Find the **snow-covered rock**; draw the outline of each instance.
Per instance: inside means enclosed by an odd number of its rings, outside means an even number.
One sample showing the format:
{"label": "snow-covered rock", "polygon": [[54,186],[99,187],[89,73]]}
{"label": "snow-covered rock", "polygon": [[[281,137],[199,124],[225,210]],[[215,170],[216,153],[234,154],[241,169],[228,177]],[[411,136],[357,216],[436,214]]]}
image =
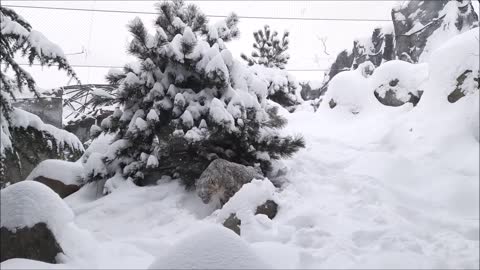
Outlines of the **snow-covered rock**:
{"label": "snow-covered rock", "polygon": [[396,41],[396,53],[399,58],[416,62],[425,62],[431,53],[449,39],[455,36],[478,26],[478,16],[474,10],[471,0],[451,1],[447,0],[427,1],[411,0],[395,7],[392,12]]}
{"label": "snow-covered rock", "polygon": [[9,186],[1,190],[1,226],[14,231],[16,228],[31,227],[39,223],[45,223],[53,232],[61,230],[62,226],[67,223],[72,221],[74,216],[72,211],[58,195],[49,188],[43,184],[33,181],[26,180]]}
{"label": "snow-covered rock", "polygon": [[211,225],[195,232],[176,243],[166,254],[157,258],[148,269],[266,269],[271,268],[257,256],[251,247],[233,232],[221,226]]}
{"label": "snow-covered rock", "polygon": [[218,199],[223,206],[237,191],[241,189],[243,185],[251,181],[255,178],[262,178],[262,175],[253,168],[238,164],[222,159],[217,159],[212,161],[199,178],[196,183],[196,188],[198,196],[206,203],[208,203],[213,199]]}
{"label": "snow-covered rock", "polygon": [[352,71],[346,71],[339,74],[330,81],[328,89],[324,96],[323,101],[320,105],[320,110],[326,110],[331,109],[345,111],[350,113],[357,114],[365,110],[370,108],[378,103],[375,99],[373,92],[369,90],[368,80],[363,76],[360,68]]}
{"label": "snow-covered rock", "polygon": [[83,168],[80,163],[72,162],[61,160],[49,159],[42,162],[25,178],[29,180],[33,180],[38,177],[41,176],[53,179],[60,181],[66,185],[77,185],[81,184],[80,180]]}
{"label": "snow-covered rock", "polygon": [[60,160],[49,159],[42,162],[26,177],[26,179],[40,182],[48,186],[58,194],[62,199],[77,191],[82,184],[82,180],[83,166],[79,163]]}
{"label": "snow-covered rock", "polygon": [[2,239],[1,261],[13,258],[22,258],[39,260],[52,263],[56,263],[56,255],[63,251],[56,237],[63,230],[64,226],[72,221],[74,216],[72,211],[59,196],[46,186],[40,183],[33,181],[23,181],[12,185],[0,191],[1,196],[1,224],[0,224]]}
{"label": "snow-covered rock", "polygon": [[370,92],[374,92],[376,98],[383,104],[389,106],[400,106],[408,102],[412,102],[415,106],[419,100],[423,91],[421,84],[428,78],[428,64],[411,64],[407,62],[398,60],[394,60],[385,63],[376,69],[369,81],[370,88]]}

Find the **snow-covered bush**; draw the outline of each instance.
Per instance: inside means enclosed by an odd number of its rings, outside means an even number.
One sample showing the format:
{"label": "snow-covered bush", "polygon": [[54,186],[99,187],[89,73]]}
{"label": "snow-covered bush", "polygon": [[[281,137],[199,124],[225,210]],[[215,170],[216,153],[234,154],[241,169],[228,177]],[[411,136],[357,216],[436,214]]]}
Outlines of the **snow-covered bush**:
{"label": "snow-covered bush", "polygon": [[290,57],[287,52],[289,43],[289,32],[287,31],[284,32],[282,37],[280,38],[277,31],[271,32],[269,25],[265,25],[263,30],[261,29],[253,33],[254,38],[255,42],[253,46],[255,50],[251,53],[251,57],[246,56],[245,54],[241,54],[242,59],[244,59],[251,66],[259,64],[268,67],[275,67],[280,69],[284,69]]}
{"label": "snow-covered bush", "polygon": [[294,111],[295,106],[299,104],[301,100],[300,91],[300,85],[292,75],[286,71],[273,67],[271,68],[260,65],[254,65],[249,68],[253,73],[261,79],[267,84],[268,92],[267,98],[281,105],[290,111]]}
{"label": "snow-covered bush", "polygon": [[[115,138],[102,158],[105,168],[95,170],[107,175],[90,174],[87,180],[109,177],[120,171],[126,179],[130,177],[138,183],[147,172],[152,170],[183,179],[187,185],[191,185],[213,159],[220,158],[250,166],[259,165],[264,172],[268,172],[272,160],[290,156],[305,144],[301,137],[280,136],[276,129],[283,127],[287,122],[276,113],[278,109],[267,104],[268,84],[260,77],[234,58],[224,44],[238,35],[237,18],[234,14],[222,21],[209,25],[205,16],[195,5],[185,5],[183,1],[163,2],[158,7],[159,15],[155,22],[155,34],[149,34],[141,20],[137,18],[130,23],[129,28],[134,37],[128,51],[139,59],[139,66],[127,65],[122,73],[109,74],[107,80],[120,85],[116,96],[122,107],[100,123],[106,132],[116,132]],[[100,159],[93,155],[89,158]]]}
{"label": "snow-covered bush", "polygon": [[293,76],[287,72],[283,70],[288,61],[290,56],[287,52],[289,41],[289,32],[285,31],[281,40],[276,30],[272,33],[269,26],[265,25],[263,30],[259,30],[253,34],[255,41],[253,45],[254,49],[250,58],[244,54],[240,54],[243,60],[247,61],[253,72],[264,80],[268,88],[268,93],[267,98],[272,100],[287,108],[291,111],[295,109],[293,106],[298,105],[301,99],[299,92],[300,86]]}
{"label": "snow-covered bush", "polygon": [[208,227],[198,230],[177,243],[165,254],[157,258],[148,269],[267,269],[272,268],[259,257],[249,245],[232,231],[221,226],[216,226],[208,225]]}

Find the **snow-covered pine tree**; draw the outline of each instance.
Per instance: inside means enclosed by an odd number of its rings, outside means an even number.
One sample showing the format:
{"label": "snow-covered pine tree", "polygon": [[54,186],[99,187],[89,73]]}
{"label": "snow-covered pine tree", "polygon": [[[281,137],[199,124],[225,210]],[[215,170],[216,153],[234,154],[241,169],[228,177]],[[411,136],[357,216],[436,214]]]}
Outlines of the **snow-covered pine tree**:
{"label": "snow-covered pine tree", "polygon": [[251,53],[251,58],[244,54],[241,54],[241,57],[251,66],[257,64],[262,65],[268,67],[275,67],[280,69],[284,69],[290,57],[287,51],[289,43],[289,32],[287,31],[284,32],[282,37],[280,39],[278,32],[276,31],[271,32],[269,25],[265,25],[263,30],[261,29],[253,34],[255,41],[253,45],[255,50]]}
{"label": "snow-covered pine tree", "polygon": [[[161,2],[157,7],[159,14],[155,22],[155,34],[151,35],[140,19],[136,18],[128,25],[133,38],[129,46],[129,52],[138,58],[138,66],[126,65],[123,74],[112,72],[107,78],[111,83],[119,85],[118,96],[121,107],[100,124],[106,132],[115,132],[116,136],[105,155],[93,154],[86,160],[86,177],[88,181],[105,179],[119,174],[140,184],[145,176],[152,173],[181,178],[187,186],[193,186],[195,181],[212,160],[219,158],[246,165],[256,166],[265,172],[270,170],[272,160],[290,156],[305,145],[302,137],[281,136],[277,130],[286,124],[286,120],[277,114],[277,109],[266,102],[267,84],[244,65],[233,58],[225,43],[238,36],[237,17],[233,14],[224,20],[213,24],[208,24],[205,15],[194,5],[185,5],[182,0]],[[103,161],[102,166],[98,166],[98,161]]]}
{"label": "snow-covered pine tree", "polygon": [[[33,30],[30,24],[13,10],[2,6],[0,9],[1,34],[0,39],[0,58],[2,66],[1,73],[1,79],[2,85],[1,89],[0,102],[2,109],[3,116],[8,120],[12,108],[7,100],[11,99],[15,100],[15,93],[22,90],[26,87],[38,96],[35,81],[31,75],[18,64],[14,58],[18,52],[27,59],[30,65],[36,61],[43,66],[50,66],[56,64],[58,68],[67,71],[67,74],[78,80],[75,73],[67,61],[61,49],[55,44],[46,39],[40,32]],[[9,77],[6,72],[11,69],[14,73],[14,78]]]}
{"label": "snow-covered pine tree", "polygon": [[[30,24],[13,10],[0,5],[0,63],[1,67],[0,74],[0,135],[1,139],[0,154],[0,185],[3,181],[5,172],[10,181],[15,181],[14,176],[9,174],[16,166],[21,171],[25,171],[26,165],[34,166],[40,162],[39,155],[43,155],[43,158],[67,158],[66,154],[77,159],[84,148],[75,136],[67,132],[45,124],[37,116],[22,110],[11,107],[10,100],[15,100],[17,94],[21,93],[25,88],[39,96],[33,77],[15,61],[15,56],[20,55],[27,59],[30,65],[36,62],[43,66],[57,65],[59,69],[65,70],[67,74],[78,81],[76,75],[66,59],[62,50],[55,44],[46,39],[40,32],[33,30]],[[18,149],[26,147],[31,153],[26,153]],[[19,161],[25,157],[23,164]],[[6,167],[10,170],[5,171]]]}
{"label": "snow-covered pine tree", "polygon": [[298,104],[298,99],[296,92],[301,88],[293,77],[287,72],[284,69],[289,59],[289,55],[287,51],[289,43],[289,32],[285,31],[281,39],[277,31],[271,32],[269,25],[265,25],[263,30],[261,29],[253,33],[255,41],[253,45],[254,49],[250,57],[242,53],[241,58],[245,60],[254,72],[265,80],[268,85],[269,92],[267,98],[276,102],[291,111],[294,110],[294,106]]}

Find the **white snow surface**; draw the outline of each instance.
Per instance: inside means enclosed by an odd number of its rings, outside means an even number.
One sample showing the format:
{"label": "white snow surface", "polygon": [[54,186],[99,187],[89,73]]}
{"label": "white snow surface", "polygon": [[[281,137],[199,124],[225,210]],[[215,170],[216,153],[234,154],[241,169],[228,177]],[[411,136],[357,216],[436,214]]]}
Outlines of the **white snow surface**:
{"label": "white snow surface", "polygon": [[149,269],[267,269],[271,267],[264,263],[248,244],[232,231],[220,225],[210,225],[200,229],[196,229],[194,233],[188,235],[171,248],[167,253],[162,255],[156,259]]}
{"label": "white snow surface", "polygon": [[67,185],[79,185],[82,176],[83,170],[83,166],[79,163],[60,160],[49,159],[41,162],[42,163],[38,164],[26,178],[29,180],[33,180],[37,177],[41,176],[49,178],[60,181]]}
{"label": "white snow surface", "polygon": [[[368,100],[359,99],[362,111],[354,116],[350,110],[321,108],[316,112],[298,109],[291,114],[284,110],[279,110],[290,122],[282,133],[293,134],[300,132],[304,135],[307,145],[290,159],[283,162],[286,167],[285,182],[281,188],[275,189],[266,180],[253,182],[245,186],[219,211],[214,204],[204,205],[194,191],[188,191],[175,179],[161,178],[157,186],[139,187],[124,181],[103,198],[97,184],[88,184],[65,200],[75,212],[74,225],[78,227],[74,234],[65,234],[66,256],[58,268],[123,268],[148,269],[158,257],[160,267],[186,267],[170,260],[188,249],[192,255],[205,254],[202,259],[211,258],[220,249],[226,257],[224,242],[214,242],[223,237],[223,232],[197,233],[202,226],[218,226],[223,220],[218,217],[234,211],[242,217],[241,236],[245,252],[254,253],[268,265],[274,268],[307,269],[332,268],[353,269],[478,269],[480,265],[479,254],[479,177],[479,91],[473,91],[453,104],[445,98],[454,88],[457,77],[467,68],[478,70],[478,57],[467,56],[472,53],[478,53],[478,32],[474,29],[452,39],[433,53],[437,56],[429,61],[426,81],[421,83],[425,92],[416,108],[408,104],[398,107],[389,107],[379,104],[371,94]],[[358,73],[342,72],[349,82],[339,82],[338,87],[355,91],[369,91],[369,79]],[[278,215],[272,221],[263,215],[252,215],[253,204],[264,200],[272,197],[279,205]],[[2,263],[0,266],[42,268],[47,265],[35,265],[30,261],[14,259]],[[191,267],[206,266],[193,264],[189,256],[184,256],[177,263],[192,263]],[[224,102],[217,100],[218,110],[226,110]],[[102,143],[97,143],[98,149],[90,153],[102,153]],[[217,265],[225,261],[219,258],[208,262]],[[200,238],[205,240],[193,246],[193,241]],[[412,81],[418,74],[410,74]]]}
{"label": "white snow surface", "polygon": [[1,190],[1,227],[5,227],[13,231],[18,228],[31,227],[38,223],[46,223],[49,228],[54,232],[60,231],[63,225],[72,221],[74,216],[72,211],[60,197],[52,190],[44,184],[34,181],[27,180],[16,183]]}

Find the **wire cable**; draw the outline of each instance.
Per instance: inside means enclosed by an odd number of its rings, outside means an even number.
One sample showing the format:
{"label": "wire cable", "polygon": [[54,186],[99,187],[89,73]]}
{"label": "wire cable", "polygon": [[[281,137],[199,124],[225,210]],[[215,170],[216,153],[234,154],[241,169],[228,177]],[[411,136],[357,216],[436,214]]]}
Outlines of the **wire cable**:
{"label": "wire cable", "polygon": [[[109,65],[94,65],[74,64],[70,64],[70,66],[78,68],[116,68],[121,69],[125,67],[123,66]],[[285,69],[285,71],[294,72],[306,72],[323,71],[327,71],[330,69]],[[21,63],[18,65],[25,66],[43,66],[40,64],[36,63],[30,64],[32,65],[25,63]],[[53,66],[58,66],[56,65],[50,65]],[[42,65],[45,66],[49,66],[47,65]]]}
{"label": "wire cable", "polygon": [[[356,18],[329,18],[307,17],[282,17],[260,16],[237,16],[241,19],[255,19],[278,20],[286,20],[309,21],[338,21],[361,22],[391,22],[391,19],[378,19]],[[5,7],[38,9],[55,10],[79,11],[90,12],[116,13],[131,14],[158,15],[158,13],[154,12],[138,11],[120,10],[102,9],[73,8],[63,7],[54,7],[38,6],[16,5],[9,5],[5,5]],[[206,14],[207,17],[218,18],[222,18],[229,17],[226,15]]]}

